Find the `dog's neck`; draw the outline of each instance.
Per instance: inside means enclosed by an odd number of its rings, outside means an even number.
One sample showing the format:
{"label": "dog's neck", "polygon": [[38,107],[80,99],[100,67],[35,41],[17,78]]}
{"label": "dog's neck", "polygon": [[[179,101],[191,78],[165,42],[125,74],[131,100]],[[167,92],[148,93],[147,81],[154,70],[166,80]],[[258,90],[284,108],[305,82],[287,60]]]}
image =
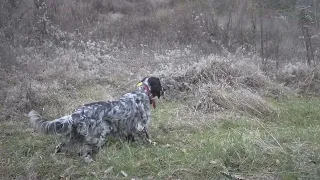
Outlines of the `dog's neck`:
{"label": "dog's neck", "polygon": [[146,93],[149,98],[150,102],[151,105],[152,103],[153,108],[157,108],[156,107],[155,99],[151,92],[151,88],[148,82],[148,78],[145,79],[145,80],[139,83],[138,84],[138,88],[139,90],[144,92],[145,93]]}

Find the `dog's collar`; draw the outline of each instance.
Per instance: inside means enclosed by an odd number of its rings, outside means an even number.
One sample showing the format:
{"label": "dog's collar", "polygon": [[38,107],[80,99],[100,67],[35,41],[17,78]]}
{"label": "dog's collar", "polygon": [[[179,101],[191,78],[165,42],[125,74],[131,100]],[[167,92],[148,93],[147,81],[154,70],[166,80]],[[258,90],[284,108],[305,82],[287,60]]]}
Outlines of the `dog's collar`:
{"label": "dog's collar", "polygon": [[150,101],[150,104],[152,104],[153,108],[156,108],[156,104],[155,99],[150,90],[150,87],[146,84],[143,82],[139,82],[137,85],[138,89],[139,88],[143,87],[144,90],[148,96]]}

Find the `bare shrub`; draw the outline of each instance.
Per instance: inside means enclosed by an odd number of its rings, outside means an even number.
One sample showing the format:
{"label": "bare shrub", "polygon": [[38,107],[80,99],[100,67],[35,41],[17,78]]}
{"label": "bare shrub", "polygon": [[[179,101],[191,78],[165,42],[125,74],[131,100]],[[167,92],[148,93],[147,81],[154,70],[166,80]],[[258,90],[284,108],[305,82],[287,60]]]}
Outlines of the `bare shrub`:
{"label": "bare shrub", "polygon": [[320,88],[319,83],[320,79],[319,74],[320,73],[319,66],[313,67],[308,67],[307,63],[302,63],[296,62],[298,63],[290,63],[284,66],[279,72],[278,76],[278,80],[285,83],[286,86],[290,87],[300,93],[307,94],[319,95],[320,94],[319,89]]}

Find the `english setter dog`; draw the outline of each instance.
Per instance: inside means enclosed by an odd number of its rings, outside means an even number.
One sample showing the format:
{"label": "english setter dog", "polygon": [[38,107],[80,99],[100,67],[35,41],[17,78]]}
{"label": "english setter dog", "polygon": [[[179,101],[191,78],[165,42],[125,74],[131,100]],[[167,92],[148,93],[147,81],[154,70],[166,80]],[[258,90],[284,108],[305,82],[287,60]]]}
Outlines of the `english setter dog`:
{"label": "english setter dog", "polygon": [[128,141],[134,141],[134,137],[139,137],[144,142],[152,142],[148,133],[148,128],[151,118],[151,104],[155,109],[155,97],[161,98],[159,97],[163,95],[163,90],[159,78],[153,77],[147,77],[140,81],[136,90],[130,93],[125,94],[116,101],[102,101],[86,104],[76,109],[73,113],[51,121],[47,121],[42,118],[39,113],[33,110],[28,114],[30,125],[36,132],[40,132],[44,134],[58,134],[64,136],[64,141],[57,147],[56,152],[66,152],[71,148],[80,150],[79,154],[84,158],[85,162],[93,162],[92,153],[95,151],[100,149],[105,143],[108,136],[126,137]]}

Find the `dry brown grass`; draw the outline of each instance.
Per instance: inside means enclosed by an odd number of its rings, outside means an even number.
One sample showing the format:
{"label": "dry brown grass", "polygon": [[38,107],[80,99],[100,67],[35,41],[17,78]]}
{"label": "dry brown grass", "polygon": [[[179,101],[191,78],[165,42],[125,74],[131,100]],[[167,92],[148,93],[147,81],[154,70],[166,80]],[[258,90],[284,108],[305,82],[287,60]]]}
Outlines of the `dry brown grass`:
{"label": "dry brown grass", "polygon": [[164,75],[165,88],[168,89],[167,95],[170,99],[181,100],[189,102],[189,107],[204,112],[211,112],[232,111],[239,112],[260,117],[264,117],[273,115],[278,111],[265,99],[269,97],[276,98],[280,98],[285,95],[289,90],[275,83],[262,72],[257,65],[259,63],[252,59],[246,58],[239,56],[230,56],[226,58],[219,56],[210,56],[202,58],[196,63],[189,65],[185,62],[188,65],[182,66],[183,68],[175,68],[168,70],[164,70],[158,73]]}
{"label": "dry brown grass", "polygon": [[257,93],[254,93],[247,89],[241,88],[242,89],[230,90],[232,89],[218,87],[211,84],[209,84],[199,88],[201,89],[195,94],[196,97],[200,97],[200,99],[196,105],[196,109],[200,110],[204,110],[205,112],[226,110],[231,111],[241,112],[247,115],[253,115],[259,117],[267,117],[276,113],[276,108]]}

